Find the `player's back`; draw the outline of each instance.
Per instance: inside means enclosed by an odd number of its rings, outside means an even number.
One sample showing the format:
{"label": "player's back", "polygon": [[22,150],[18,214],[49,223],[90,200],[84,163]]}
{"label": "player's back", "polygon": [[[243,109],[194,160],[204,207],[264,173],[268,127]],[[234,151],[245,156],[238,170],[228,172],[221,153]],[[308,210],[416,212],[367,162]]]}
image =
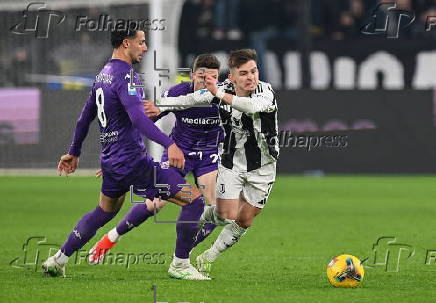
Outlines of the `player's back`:
{"label": "player's back", "polygon": [[[95,94],[95,103],[97,107],[97,117],[99,121],[100,129],[101,157],[102,170],[111,171],[115,173],[122,174],[129,172],[142,157],[146,151],[144,145],[142,138],[138,130],[134,128],[119,95],[125,93],[131,96],[135,94],[138,98],[137,102],[142,102],[142,98],[143,92],[142,88],[132,88],[126,85],[130,80],[130,73],[132,68],[127,62],[116,59],[111,59],[104,67],[96,77],[92,93]],[[133,83],[140,84],[139,76],[133,72],[134,78]]]}
{"label": "player's back", "polygon": [[[173,112],[176,117],[176,122],[170,136],[174,139],[178,146],[185,150],[212,150],[218,148],[218,143],[222,141],[224,135],[220,123],[219,111],[216,105],[211,106],[193,107],[187,109]],[[184,82],[171,87],[164,95],[170,97],[175,97],[188,94],[194,92],[193,83],[191,82]]]}

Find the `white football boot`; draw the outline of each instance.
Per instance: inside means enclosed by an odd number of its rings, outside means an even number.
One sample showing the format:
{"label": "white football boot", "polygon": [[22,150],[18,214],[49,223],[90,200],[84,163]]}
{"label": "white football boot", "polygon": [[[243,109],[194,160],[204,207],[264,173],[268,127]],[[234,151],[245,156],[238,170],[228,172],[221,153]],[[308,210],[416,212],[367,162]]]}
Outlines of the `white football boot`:
{"label": "white football boot", "polygon": [[209,261],[209,260],[207,257],[207,250],[201,254],[197,256],[196,261],[196,267],[199,272],[203,275],[207,277],[210,277],[211,267],[213,262]]}
{"label": "white football boot", "polygon": [[50,256],[42,265],[43,272],[46,276],[57,277],[66,277],[65,272],[65,264],[62,265],[57,262],[55,256]]}
{"label": "white football boot", "polygon": [[211,280],[210,278],[203,275],[193,266],[192,266],[190,262],[177,262],[177,263],[173,260],[169,267],[168,272],[170,277],[177,279],[190,280]]}

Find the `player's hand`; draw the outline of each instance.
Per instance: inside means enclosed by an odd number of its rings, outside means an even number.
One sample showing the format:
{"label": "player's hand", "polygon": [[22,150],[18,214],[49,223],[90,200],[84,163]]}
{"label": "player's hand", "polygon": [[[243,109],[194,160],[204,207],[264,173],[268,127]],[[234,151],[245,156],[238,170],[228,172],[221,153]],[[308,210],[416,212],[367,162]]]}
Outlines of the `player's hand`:
{"label": "player's hand", "polygon": [[206,73],[204,72],[204,68],[200,68],[197,73],[197,85],[198,89],[206,89],[205,82],[205,77]]}
{"label": "player's hand", "polygon": [[217,79],[212,76],[208,74],[206,74],[205,77],[205,86],[207,90],[208,90],[215,96],[218,90]]}
{"label": "player's hand", "polygon": [[65,176],[68,176],[68,174],[74,173],[78,166],[79,161],[79,157],[78,157],[71,155],[68,154],[61,156],[57,169],[59,176],[62,176],[62,174],[65,174]]}
{"label": "player's hand", "polygon": [[102,169],[98,169],[100,170],[97,170],[95,174],[96,178],[97,178],[101,177],[103,173],[102,174]]}
{"label": "player's hand", "polygon": [[200,89],[202,90],[197,90],[194,92],[187,95],[188,96],[197,104],[205,104],[209,103],[213,100],[214,96],[208,91],[204,89]]}
{"label": "player's hand", "polygon": [[182,169],[184,168],[185,160],[183,152],[180,149],[174,142],[173,144],[168,147],[168,151],[169,165],[177,168]]}
{"label": "player's hand", "polygon": [[143,101],[145,114],[150,118],[158,116],[161,112],[159,108],[153,102],[149,100],[145,100]]}

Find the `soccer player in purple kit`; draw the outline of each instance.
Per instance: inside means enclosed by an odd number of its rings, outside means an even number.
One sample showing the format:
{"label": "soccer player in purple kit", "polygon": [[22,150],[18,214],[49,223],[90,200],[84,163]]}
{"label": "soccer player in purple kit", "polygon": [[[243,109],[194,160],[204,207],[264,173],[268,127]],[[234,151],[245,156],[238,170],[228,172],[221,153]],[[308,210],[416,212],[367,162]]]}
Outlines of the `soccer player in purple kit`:
{"label": "soccer player in purple kit", "polygon": [[[158,107],[148,100],[145,106],[147,112],[154,121],[172,111],[176,117],[175,125],[170,136],[182,150],[186,160],[184,169],[178,171],[183,177],[192,172],[197,184],[200,185],[200,190],[210,203],[214,206],[216,198],[216,182],[219,156],[218,145],[223,139],[224,134],[220,124],[219,110],[217,106],[205,106],[188,108],[175,106],[165,107]],[[205,88],[204,77],[208,75],[217,80],[220,66],[220,62],[215,56],[208,54],[201,54],[194,59],[192,78],[192,82],[186,82],[175,85],[163,94],[163,97],[177,97],[186,95]],[[185,223],[178,223],[176,227],[177,233],[176,247],[173,259],[168,271],[169,275],[174,278],[185,279],[183,268],[190,263],[189,254],[192,248],[212,232],[217,225],[206,223],[195,239],[184,239],[179,237],[187,227]],[[91,264],[97,264],[103,261],[104,257],[117,242],[125,229],[126,219],[123,219],[117,226],[111,230],[92,248],[88,259]],[[154,201],[146,200],[147,209],[158,212],[167,202],[163,200],[155,199]],[[127,217],[132,213],[142,214],[140,210],[144,206],[139,204],[132,207]],[[160,162],[164,163],[169,161],[168,153],[165,149]],[[185,210],[184,206],[181,211],[181,217]],[[131,225],[127,229],[130,230],[135,226]]]}
{"label": "soccer player in purple kit", "polygon": [[[147,154],[142,138],[143,135],[167,148],[169,165],[183,170],[185,160],[183,153],[171,138],[162,133],[145,114],[143,108],[143,89],[130,86],[132,68],[132,64],[140,62],[147,49],[144,31],[127,29],[123,31],[112,31],[111,42],[114,49],[112,57],[97,76],[87,101],[77,122],[73,141],[67,155],[62,156],[58,166],[59,175],[72,173],[77,169],[82,144],[87,134],[91,122],[98,116],[100,128],[101,154],[101,163],[103,178],[99,204],[95,209],[81,218],[61,248],[55,255],[48,258],[42,265],[44,273],[49,276],[65,276],[65,267],[70,256],[85,245],[95,234],[97,230],[111,220],[118,212],[124,202],[125,194],[133,186],[137,194],[139,189],[142,195],[152,199],[159,197],[185,207],[184,217],[178,219],[185,221],[198,221],[204,207],[204,199],[197,187],[179,186],[187,182],[175,170],[162,167]],[[126,217],[130,223],[124,225],[124,229],[128,229],[130,224],[137,225],[154,214],[142,203],[142,208]],[[183,240],[193,238],[198,232],[198,224],[184,224],[188,227],[179,235]],[[188,279],[201,280],[208,280],[190,264],[183,269]],[[163,193],[154,184],[166,184],[170,187]],[[201,99],[200,94],[187,94],[184,99]],[[141,84],[137,74],[133,72],[135,84]],[[190,196],[186,198],[186,192],[191,192]]]}

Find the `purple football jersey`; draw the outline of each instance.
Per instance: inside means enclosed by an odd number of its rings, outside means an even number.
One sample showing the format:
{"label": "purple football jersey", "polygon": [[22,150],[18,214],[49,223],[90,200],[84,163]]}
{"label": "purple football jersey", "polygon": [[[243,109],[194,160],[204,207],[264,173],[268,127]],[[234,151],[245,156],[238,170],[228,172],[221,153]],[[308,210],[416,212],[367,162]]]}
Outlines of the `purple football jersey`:
{"label": "purple football jersey", "polygon": [[[176,122],[170,136],[172,137],[178,146],[184,150],[217,150],[219,143],[223,141],[224,134],[220,124],[220,120],[218,107],[215,105],[205,107],[193,107],[185,109],[185,110],[173,111],[176,117]],[[164,96],[175,97],[188,94],[194,92],[193,82],[183,82],[172,87],[164,93]]]}
{"label": "purple football jersey", "polygon": [[[111,59],[104,67],[97,76],[88,99],[77,122],[74,138],[69,151],[71,155],[80,156],[81,145],[85,138],[92,120],[97,116],[99,121],[100,129],[101,157],[101,164],[103,171],[111,172],[121,175],[125,175],[132,171],[139,160],[145,156],[146,151],[141,134],[162,145],[166,148],[174,142],[157,128],[152,121],[144,114],[143,103],[143,89],[131,87],[130,81],[132,66],[123,60]],[[137,85],[142,84],[137,73],[133,73],[133,83]]]}

